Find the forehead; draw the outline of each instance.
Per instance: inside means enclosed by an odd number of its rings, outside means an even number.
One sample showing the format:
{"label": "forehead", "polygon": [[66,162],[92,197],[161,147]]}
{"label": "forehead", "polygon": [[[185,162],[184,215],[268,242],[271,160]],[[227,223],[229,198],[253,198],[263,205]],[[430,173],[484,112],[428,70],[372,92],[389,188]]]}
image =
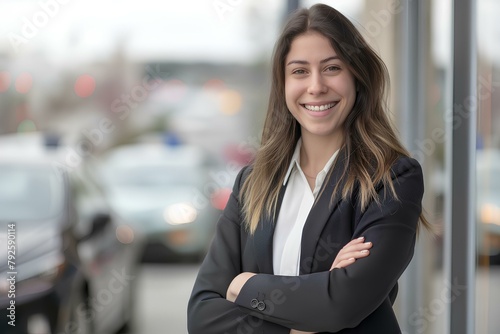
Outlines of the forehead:
{"label": "forehead", "polygon": [[287,62],[293,60],[303,60],[311,62],[317,60],[325,59],[327,57],[336,56],[337,54],[328,38],[318,32],[310,31],[299,35],[293,39],[288,53],[286,59]]}

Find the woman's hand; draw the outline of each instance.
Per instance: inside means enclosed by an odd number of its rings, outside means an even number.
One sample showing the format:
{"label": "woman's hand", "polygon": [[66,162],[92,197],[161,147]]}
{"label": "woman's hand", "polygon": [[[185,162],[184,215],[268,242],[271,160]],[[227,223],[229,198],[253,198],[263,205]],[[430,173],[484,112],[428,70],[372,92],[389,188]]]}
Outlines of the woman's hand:
{"label": "woman's hand", "polygon": [[305,332],[292,329],[291,328],[290,334],[314,334],[318,332]]}
{"label": "woman's hand", "polygon": [[248,279],[253,276],[257,274],[249,272],[244,272],[235,277],[232,281],[227,290],[226,297],[226,299],[232,302],[234,302],[238,296],[242,288]]}
{"label": "woman's hand", "polygon": [[330,269],[331,271],[335,268],[343,268],[348,266],[355,262],[357,259],[365,257],[369,255],[369,250],[372,246],[372,242],[364,242],[364,237],[360,237],[351,241],[342,248],[337,255]]}

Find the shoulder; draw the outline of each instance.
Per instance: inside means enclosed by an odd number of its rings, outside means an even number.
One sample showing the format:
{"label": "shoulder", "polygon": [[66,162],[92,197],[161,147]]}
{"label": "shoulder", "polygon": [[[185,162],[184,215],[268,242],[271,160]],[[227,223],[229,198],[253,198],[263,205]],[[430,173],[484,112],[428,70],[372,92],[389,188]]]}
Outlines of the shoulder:
{"label": "shoulder", "polygon": [[243,184],[250,174],[253,169],[253,165],[245,165],[245,166],[241,168],[241,169],[238,173],[235,183],[235,187],[237,186],[238,189],[242,187],[244,185]]}
{"label": "shoulder", "polygon": [[242,167],[240,171],[238,173],[235,180],[233,187],[233,194],[235,194],[239,199],[240,195],[240,191],[243,186],[243,185],[253,169],[253,165],[247,165],[243,167]]}
{"label": "shoulder", "polygon": [[404,175],[416,175],[414,176],[422,175],[422,170],[421,166],[417,160],[413,158],[405,156],[401,156],[395,160],[391,167],[392,178],[396,178],[400,177]]}

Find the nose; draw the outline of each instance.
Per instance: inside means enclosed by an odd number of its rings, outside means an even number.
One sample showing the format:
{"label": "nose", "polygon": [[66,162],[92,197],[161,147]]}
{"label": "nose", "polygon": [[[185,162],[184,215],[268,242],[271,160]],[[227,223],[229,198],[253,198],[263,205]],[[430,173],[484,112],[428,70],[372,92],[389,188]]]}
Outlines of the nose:
{"label": "nose", "polygon": [[307,92],[312,95],[317,95],[321,94],[326,93],[327,89],[328,89],[324,82],[324,78],[319,74],[315,74],[310,77],[310,80]]}

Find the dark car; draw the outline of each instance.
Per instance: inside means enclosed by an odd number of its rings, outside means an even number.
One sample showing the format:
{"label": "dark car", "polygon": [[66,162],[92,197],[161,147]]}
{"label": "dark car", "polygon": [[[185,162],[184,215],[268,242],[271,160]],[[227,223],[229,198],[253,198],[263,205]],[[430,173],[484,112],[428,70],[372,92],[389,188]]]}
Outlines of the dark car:
{"label": "dark car", "polygon": [[124,328],[131,318],[131,308],[136,277],[136,265],[139,254],[140,237],[127,225],[118,219],[107,206],[98,188],[80,168],[64,168],[56,153],[26,154],[21,153],[7,157],[0,153],[0,245],[2,260],[0,264],[0,317],[5,320],[0,322],[0,333],[112,333]]}

